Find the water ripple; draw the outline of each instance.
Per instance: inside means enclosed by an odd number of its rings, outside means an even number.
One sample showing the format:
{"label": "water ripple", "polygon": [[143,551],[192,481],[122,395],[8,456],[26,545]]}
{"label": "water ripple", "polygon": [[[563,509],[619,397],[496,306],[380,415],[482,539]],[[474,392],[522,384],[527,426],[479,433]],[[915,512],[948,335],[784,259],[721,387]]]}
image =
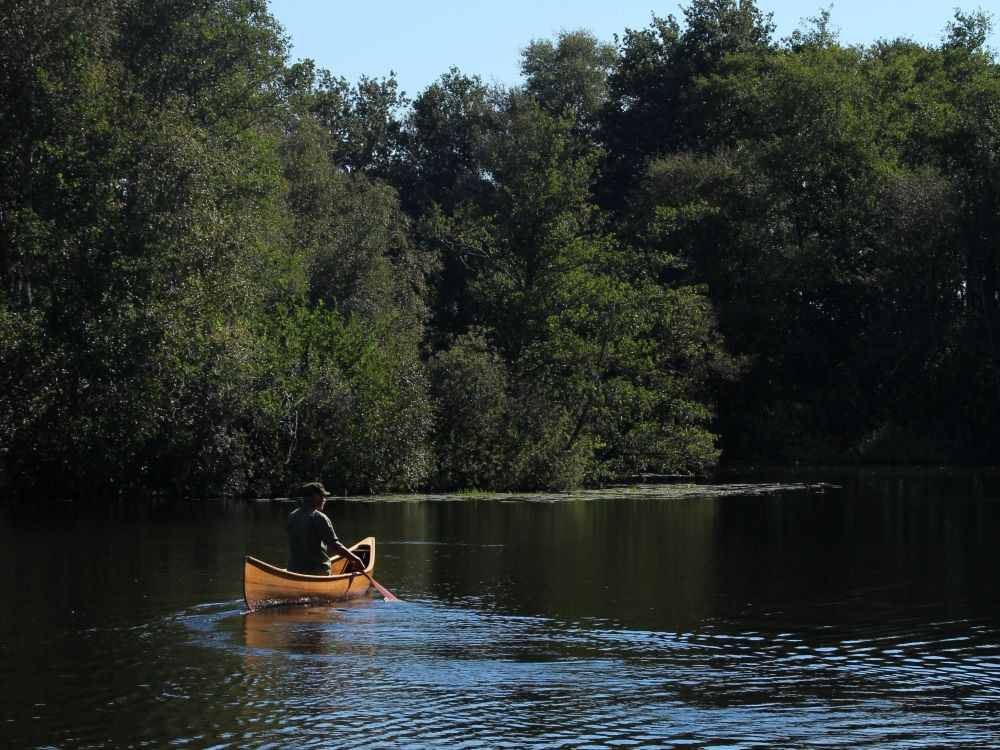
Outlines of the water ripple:
{"label": "water ripple", "polygon": [[[566,623],[543,617],[513,616],[426,599],[390,605],[375,601],[336,607],[282,608],[244,615],[227,605],[181,614],[171,624],[186,628],[192,647],[219,651],[239,663],[226,674],[211,673],[212,693],[238,702],[247,716],[232,738],[215,738],[219,746],[328,747],[332,735],[338,745],[363,744],[369,747],[461,747],[608,748],[664,746],[730,747],[791,746],[854,747],[989,746],[998,736],[1000,633],[992,624],[977,621],[897,622],[897,628],[866,626],[839,637],[828,628],[739,631],[720,620],[688,633],[631,630],[601,621]],[[209,683],[190,673],[167,685],[160,700],[204,702]]]}

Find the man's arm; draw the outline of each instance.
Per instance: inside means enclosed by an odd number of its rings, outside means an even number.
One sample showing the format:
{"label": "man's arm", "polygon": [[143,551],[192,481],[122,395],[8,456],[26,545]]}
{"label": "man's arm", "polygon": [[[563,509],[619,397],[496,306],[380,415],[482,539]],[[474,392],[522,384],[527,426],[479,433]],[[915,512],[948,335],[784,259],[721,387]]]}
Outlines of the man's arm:
{"label": "man's arm", "polygon": [[366,566],[359,556],[350,550],[337,539],[330,549],[333,554],[338,554],[351,560],[352,560],[357,571],[362,571]]}
{"label": "man's arm", "polygon": [[364,570],[365,566],[362,560],[354,553],[349,550],[337,537],[333,529],[332,524],[327,516],[320,512],[321,519],[318,524],[321,538],[326,546],[328,552],[331,556],[338,555],[345,557],[354,562],[358,570]]}

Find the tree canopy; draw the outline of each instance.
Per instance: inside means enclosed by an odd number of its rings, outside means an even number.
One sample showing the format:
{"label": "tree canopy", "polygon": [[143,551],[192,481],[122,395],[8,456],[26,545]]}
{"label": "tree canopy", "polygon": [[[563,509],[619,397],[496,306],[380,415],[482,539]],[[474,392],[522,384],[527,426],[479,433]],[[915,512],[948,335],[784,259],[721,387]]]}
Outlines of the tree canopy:
{"label": "tree canopy", "polygon": [[989,16],[957,12],[937,47],[899,39],[845,47],[831,30],[829,10],[783,41],[752,0],[694,0],[679,18],[658,18],[608,44],[581,30],[529,41],[521,53],[522,86],[498,87],[452,68],[410,101],[390,78],[351,81],[288,56],[288,41],[263,0],[9,0],[0,7],[0,464],[0,492],[99,495],[155,490],[185,495],[282,493],[307,477],[352,492],[428,487],[551,488],[707,469],[723,458],[996,463],[1000,435],[1000,69],[987,45]]}

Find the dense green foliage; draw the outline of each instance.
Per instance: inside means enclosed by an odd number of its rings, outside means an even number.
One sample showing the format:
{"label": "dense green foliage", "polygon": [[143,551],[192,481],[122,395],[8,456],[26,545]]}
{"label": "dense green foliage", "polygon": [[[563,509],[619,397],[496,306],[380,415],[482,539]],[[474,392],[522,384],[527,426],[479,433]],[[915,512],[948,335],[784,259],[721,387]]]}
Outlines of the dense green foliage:
{"label": "dense green foliage", "polygon": [[666,95],[649,91],[649,69],[687,60],[687,36],[702,24],[692,18],[687,32],[659,23],[656,33],[626,37],[623,69],[615,73],[612,88],[623,101],[650,101],[650,108],[611,108],[609,127],[648,131],[649,118],[672,117],[678,134],[663,142],[639,142],[645,175],[619,213],[636,233],[656,227],[661,245],[688,261],[691,278],[708,285],[728,347],[748,364],[738,384],[724,391],[719,427],[731,454],[791,458],[857,458],[896,461],[997,461],[1000,398],[995,330],[998,321],[998,251],[997,136],[1000,71],[983,46],[987,19],[958,15],[940,49],[927,49],[904,40],[880,43],[866,49],[840,47],[828,30],[826,15],[776,49],[762,44],[766,24],[747,3],[712,2],[693,4],[694,15],[741,11],[722,57],[702,57],[700,74],[672,82]]}
{"label": "dense green foliage", "polygon": [[80,495],[164,489],[182,494],[268,494],[318,476],[341,492],[426,487],[560,487],[710,467],[723,450],[732,457],[996,462],[1000,434],[1000,69],[986,46],[988,18],[958,13],[937,48],[897,39],[857,48],[839,45],[825,12],[807,29],[776,42],[770,22],[750,0],[693,0],[682,20],[657,18],[611,47],[580,31],[531,42],[522,53],[523,86],[502,90],[452,68],[410,102],[391,79],[348,82],[307,62],[289,63],[285,37],[262,0],[3,0],[0,14],[0,490]]}

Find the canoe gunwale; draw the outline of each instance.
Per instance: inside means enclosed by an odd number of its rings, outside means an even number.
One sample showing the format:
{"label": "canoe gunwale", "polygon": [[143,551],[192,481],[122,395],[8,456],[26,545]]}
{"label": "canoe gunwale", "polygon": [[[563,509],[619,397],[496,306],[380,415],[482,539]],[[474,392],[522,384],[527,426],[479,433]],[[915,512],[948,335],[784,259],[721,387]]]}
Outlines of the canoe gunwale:
{"label": "canoe gunwale", "polygon": [[[245,556],[245,563],[253,566],[273,576],[289,580],[325,582],[334,580],[351,578],[363,574],[359,571],[326,576],[295,573],[283,568],[279,568],[266,562],[250,556]],[[371,560],[364,572],[371,574],[374,566]]]}

